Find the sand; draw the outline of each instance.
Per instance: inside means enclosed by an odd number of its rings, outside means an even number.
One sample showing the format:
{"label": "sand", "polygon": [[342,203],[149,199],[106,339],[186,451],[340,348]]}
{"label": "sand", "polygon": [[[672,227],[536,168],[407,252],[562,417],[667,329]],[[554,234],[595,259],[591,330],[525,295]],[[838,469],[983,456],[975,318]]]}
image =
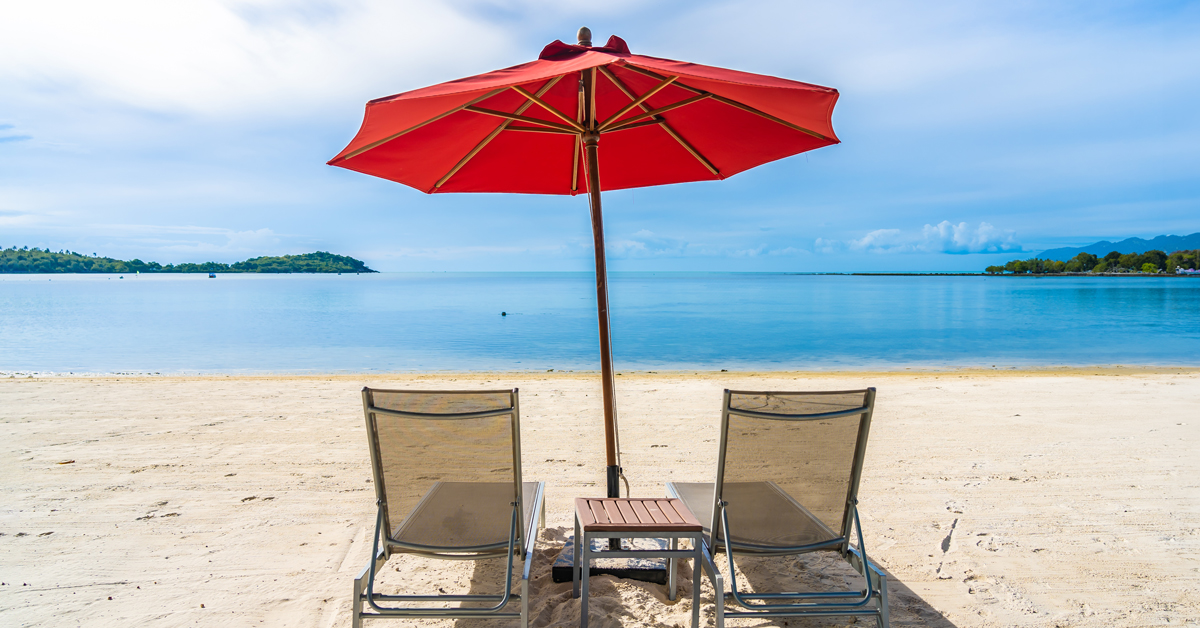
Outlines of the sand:
{"label": "sand", "polygon": [[[577,626],[579,609],[568,584],[552,584],[548,566],[571,525],[571,498],[603,493],[603,452],[598,380],[594,374],[519,373],[371,376],[16,378],[0,380],[0,582],[0,626],[349,626],[351,580],[367,561],[375,510],[359,391],[363,385],[419,388],[520,387],[525,478],[547,481],[549,527],[541,538],[534,570],[534,626]],[[868,552],[890,575],[894,626],[1117,626],[1184,625],[1200,616],[1200,370],[1111,368],[1050,371],[968,371],[877,373],[626,373],[618,378],[624,464],[635,496],[661,496],[665,480],[712,481],[722,388],[798,390],[875,386],[880,390],[860,496]],[[690,618],[690,567],[678,602],[668,603],[662,587],[601,577],[593,579],[592,626],[687,626]],[[394,560],[384,580],[410,590],[495,591],[500,561],[473,564],[408,558]],[[741,578],[752,586],[844,581],[850,572],[832,560],[820,558],[740,561]],[[743,621],[729,625],[845,625],[839,622]],[[712,589],[704,578],[702,619],[712,626]],[[418,625],[506,625],[502,622],[426,620]],[[405,620],[369,625],[415,625]]]}

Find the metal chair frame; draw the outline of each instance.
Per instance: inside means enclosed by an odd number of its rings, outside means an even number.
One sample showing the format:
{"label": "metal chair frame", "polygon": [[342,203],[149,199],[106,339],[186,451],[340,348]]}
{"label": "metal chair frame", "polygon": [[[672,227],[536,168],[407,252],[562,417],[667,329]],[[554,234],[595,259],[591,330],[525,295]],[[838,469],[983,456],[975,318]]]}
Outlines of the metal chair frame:
{"label": "metal chair frame", "polygon": [[[833,391],[826,393],[789,393],[725,391],[721,428],[721,446],[714,492],[713,517],[708,535],[703,540],[703,568],[714,585],[716,609],[716,628],[724,628],[724,617],[805,617],[874,616],[879,628],[889,628],[887,575],[867,558],[858,510],[857,494],[876,391],[870,388],[865,391]],[[840,536],[830,540],[807,545],[780,547],[733,541],[729,530],[727,504],[722,498],[730,415],[772,420],[799,421],[830,419],[857,415],[861,416]],[[866,589],[854,591],[820,591],[752,594],[740,591],[737,584],[733,553],[737,552],[760,556],[786,556],[825,550],[836,550],[866,581]],[[779,394],[841,394],[864,392],[864,406],[850,410],[811,414],[783,414],[733,409],[730,404],[732,394],[762,395]],[[724,579],[714,560],[715,552],[724,550],[728,557],[730,591],[725,592]],[[725,610],[726,595],[746,610]],[[668,483],[668,496],[679,497],[672,485]],[[793,499],[793,504],[807,512],[805,508]],[[851,545],[851,535],[856,536],[857,544]],[[797,599],[792,603],[771,603]]]}
{"label": "metal chair frame", "polygon": [[[529,584],[533,554],[538,533],[545,525],[544,483],[539,482],[533,495],[529,528],[522,532],[523,496],[521,466],[518,390],[452,391],[383,390],[364,387],[362,394],[372,461],[373,479],[377,494],[377,513],[371,560],[355,579],[353,585],[353,628],[361,628],[363,618],[398,617],[450,618],[520,618],[522,628],[529,628]],[[374,415],[423,420],[458,420],[510,415],[512,420],[513,466],[517,500],[513,502],[509,537],[507,542],[484,545],[456,547],[433,546],[403,542],[389,537],[391,527]],[[507,557],[504,594],[385,595],[374,592],[375,579],[380,569],[392,555],[398,552],[445,560],[479,560]],[[371,400],[371,393],[375,391],[447,395],[455,394],[510,393],[511,407],[480,412],[435,414],[398,411],[375,407]],[[405,606],[383,606],[379,602],[494,602],[493,606],[478,608],[460,608]],[[514,557],[519,550],[524,558],[519,593],[513,593],[512,580]],[[502,611],[514,598],[522,604],[519,612]],[[364,603],[375,612],[363,611]]]}

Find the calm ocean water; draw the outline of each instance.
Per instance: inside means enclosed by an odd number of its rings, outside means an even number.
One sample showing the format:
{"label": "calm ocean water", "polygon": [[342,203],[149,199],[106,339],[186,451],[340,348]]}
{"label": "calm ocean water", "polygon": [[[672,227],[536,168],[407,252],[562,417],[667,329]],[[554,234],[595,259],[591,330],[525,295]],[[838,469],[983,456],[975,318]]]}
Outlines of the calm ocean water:
{"label": "calm ocean water", "polygon": [[[372,275],[134,275],[0,275],[0,372],[340,372],[521,369],[598,370],[594,288],[590,273],[389,273]],[[721,273],[615,273],[610,280],[614,354],[619,369],[795,369],[902,368],[906,366],[993,366],[1126,364],[1200,365],[1200,279],[1140,278],[891,277]]]}

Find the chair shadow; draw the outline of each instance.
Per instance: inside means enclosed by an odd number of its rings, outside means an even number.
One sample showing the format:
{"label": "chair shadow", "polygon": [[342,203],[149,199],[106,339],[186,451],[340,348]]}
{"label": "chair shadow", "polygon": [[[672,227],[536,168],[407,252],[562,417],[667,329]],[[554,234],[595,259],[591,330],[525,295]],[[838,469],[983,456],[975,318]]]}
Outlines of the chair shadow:
{"label": "chair shadow", "polygon": [[[845,561],[831,551],[796,557],[755,557],[735,554],[734,561],[738,568],[738,583],[742,590],[783,591],[862,588],[863,580]],[[571,583],[552,583],[550,567],[561,548],[567,529],[552,529],[544,532],[534,556],[530,585],[530,626],[537,627],[551,625],[578,625],[579,601],[571,598]],[[883,568],[887,575],[891,626],[895,628],[954,628],[958,627],[898,578]],[[628,625],[629,620],[636,620],[636,609],[622,608],[622,599],[605,594],[612,586],[593,578],[592,625]],[[789,628],[821,628],[874,626],[873,621],[832,618],[728,618],[731,626],[777,626]],[[495,594],[501,592],[505,568],[504,560],[475,561],[470,580],[470,594]],[[715,608],[712,584],[705,575],[701,587],[701,626],[715,626]],[[455,628],[494,628],[498,626],[518,626],[520,621],[481,617],[455,620]],[[679,561],[679,595],[681,602],[690,598],[694,575],[690,561]],[[667,604],[665,587],[631,581],[621,581],[644,589],[661,604]],[[523,563],[515,560],[513,572],[514,593],[519,593]],[[728,589],[728,559],[723,552],[714,557],[718,568],[725,576]],[[505,610],[520,612],[520,602],[514,599]],[[727,598],[726,609],[740,608],[731,598]],[[600,618],[608,614],[608,623]]]}
{"label": "chair shadow", "polygon": [[[737,584],[742,591],[752,590],[756,591],[857,590],[865,588],[864,579],[835,552],[819,552],[799,556],[775,557],[755,557],[735,553],[734,561],[738,568]],[[955,624],[889,571],[879,567],[887,575],[889,603],[890,625],[894,628],[919,627],[928,628],[957,628]],[[848,621],[835,618],[812,618],[802,621],[781,618],[772,621],[760,620],[755,626],[821,627],[846,626]],[[713,557],[718,568],[725,576],[727,590],[730,586],[728,558],[723,552]],[[860,618],[855,626],[874,626],[873,622]],[[727,597],[726,608],[740,608],[731,597]]]}

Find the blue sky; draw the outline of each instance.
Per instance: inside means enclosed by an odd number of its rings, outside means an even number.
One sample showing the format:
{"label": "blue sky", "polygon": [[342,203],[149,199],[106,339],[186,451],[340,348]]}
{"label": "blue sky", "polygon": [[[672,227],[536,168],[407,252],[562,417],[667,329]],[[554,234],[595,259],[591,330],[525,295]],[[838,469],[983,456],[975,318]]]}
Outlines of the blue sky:
{"label": "blue sky", "polygon": [[605,193],[609,265],[614,270],[831,271],[844,270],[971,270],[1057,246],[1200,230],[1200,2],[760,2],[551,1],[295,2],[196,0],[184,3],[115,0],[108,2],[10,2],[0,20],[0,247],[25,245],[167,262],[245,259],[251,256],[327,250],[359,257],[381,271],[589,270],[592,246],[585,197],[426,195],[400,185],[323,165],[353,137],[368,99],[531,60],[552,39],[572,40],[579,25],[590,25],[598,42],[618,33],[634,52],[769,74],[836,87],[842,94],[833,122],[844,143],[760,167],[727,180]]}

